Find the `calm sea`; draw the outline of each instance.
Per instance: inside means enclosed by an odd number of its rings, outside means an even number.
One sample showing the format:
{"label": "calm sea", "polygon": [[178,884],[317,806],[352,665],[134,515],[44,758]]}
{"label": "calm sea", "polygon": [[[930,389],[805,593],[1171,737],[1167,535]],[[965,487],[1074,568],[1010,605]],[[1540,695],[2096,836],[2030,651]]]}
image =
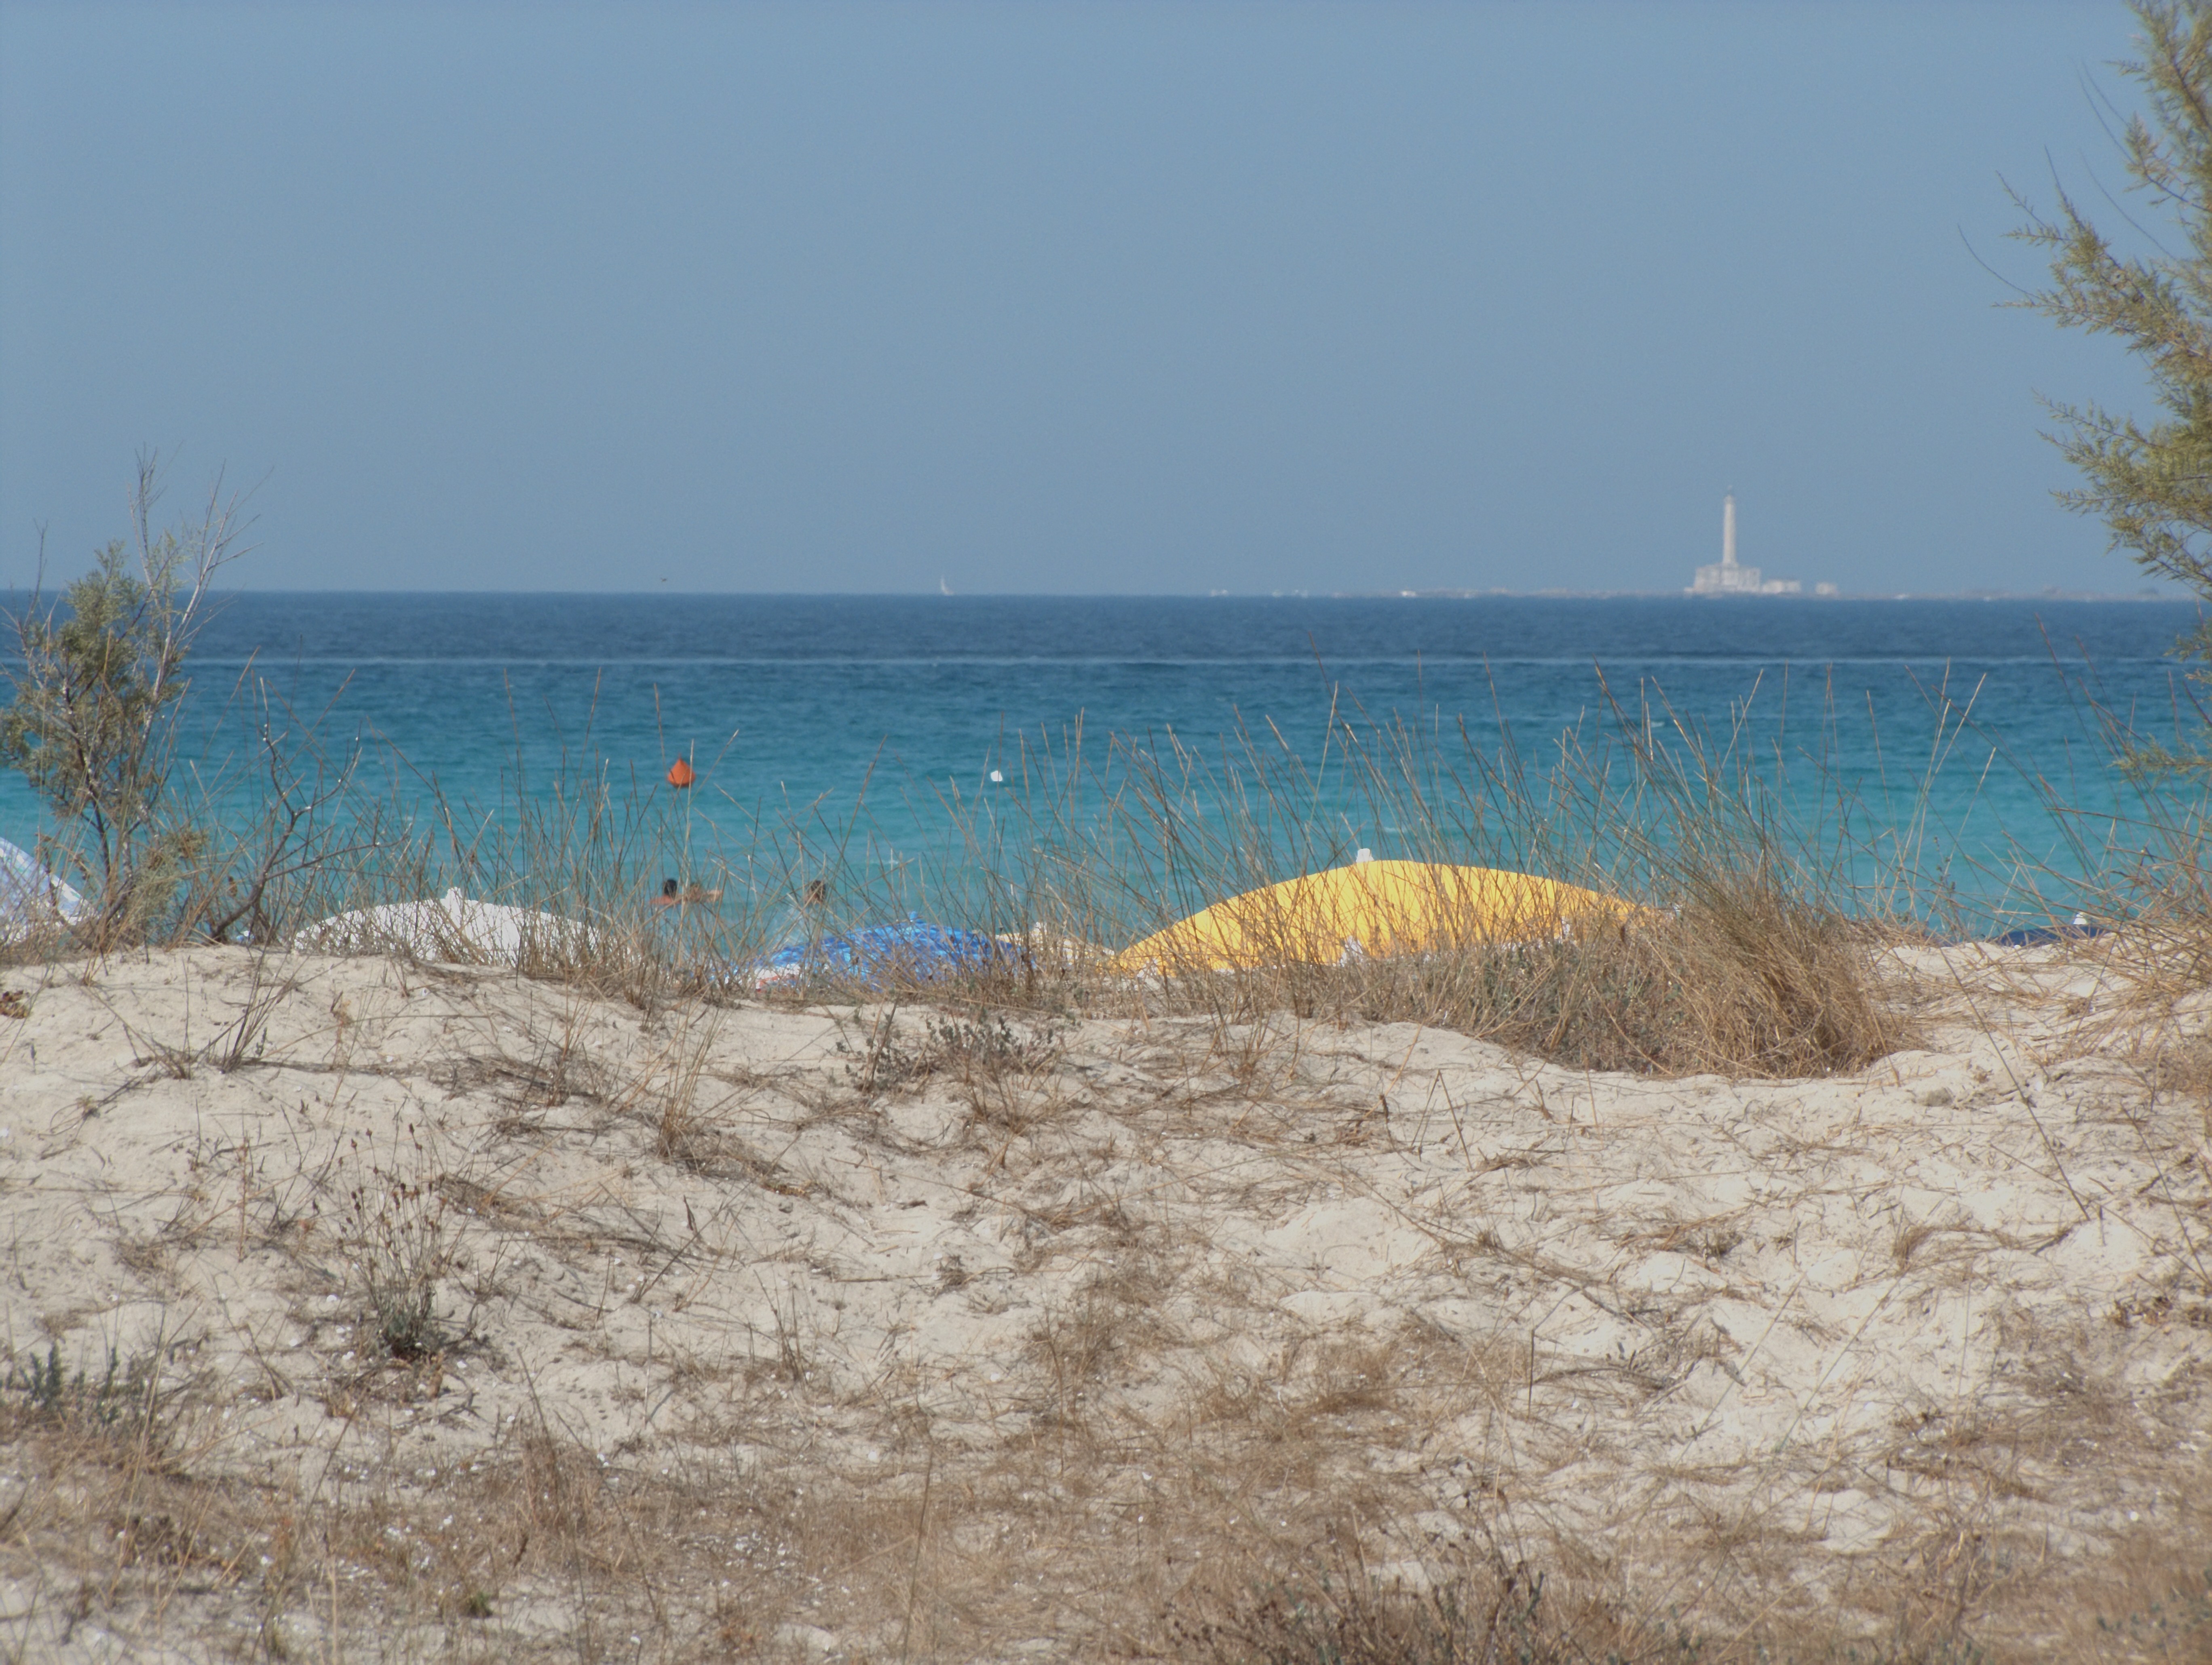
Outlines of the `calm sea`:
{"label": "calm sea", "polygon": [[[1648,695],[1714,737],[1737,730],[1784,761],[1822,753],[1879,821],[1911,822],[1946,707],[1971,719],[1950,742],[1929,807],[1945,835],[1984,857],[2019,847],[2064,861],[2067,840],[2034,784],[2039,775],[2079,808],[2101,812],[2124,802],[2090,704],[2171,736],[2188,695],[2167,650],[2197,616],[2189,603],[2132,602],[1621,599],[1120,599],[243,593],[228,598],[200,639],[191,701],[200,747],[243,675],[319,719],[326,742],[361,738],[404,760],[398,787],[485,808],[600,761],[654,781],[679,754],[696,761],[703,804],[835,820],[862,803],[879,839],[923,839],[938,790],[989,794],[989,771],[1012,767],[1020,738],[1060,737],[1079,719],[1094,757],[1109,733],[1211,744],[1232,727],[1273,724],[1292,749],[1317,760],[1331,708],[1471,731],[1493,746],[1502,724],[1533,760],[1565,729],[1610,723],[1607,694],[1628,705]],[[0,778],[0,834],[27,844],[41,819],[20,777]],[[1393,832],[1339,804],[1346,839],[1390,855]]]}

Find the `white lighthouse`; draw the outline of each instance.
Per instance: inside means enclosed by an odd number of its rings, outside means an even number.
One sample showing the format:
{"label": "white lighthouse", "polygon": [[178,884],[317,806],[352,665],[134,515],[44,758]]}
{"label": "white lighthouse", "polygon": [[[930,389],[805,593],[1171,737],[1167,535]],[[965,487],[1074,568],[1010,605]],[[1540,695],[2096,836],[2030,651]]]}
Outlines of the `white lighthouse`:
{"label": "white lighthouse", "polygon": [[1735,501],[1731,492],[1723,498],[1722,561],[1697,567],[1690,593],[1699,595],[1796,594],[1802,588],[1797,581],[1787,580],[1762,581],[1761,568],[1741,565],[1737,558],[1737,526]]}

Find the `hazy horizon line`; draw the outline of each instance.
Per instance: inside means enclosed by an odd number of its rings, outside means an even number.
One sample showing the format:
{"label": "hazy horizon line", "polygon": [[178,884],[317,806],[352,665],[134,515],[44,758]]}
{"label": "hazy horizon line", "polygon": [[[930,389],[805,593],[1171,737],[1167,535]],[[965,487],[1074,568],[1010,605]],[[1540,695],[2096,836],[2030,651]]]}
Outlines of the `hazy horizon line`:
{"label": "hazy horizon line", "polygon": [[[2078,602],[2206,604],[2203,597],[2147,589],[2129,591],[2078,590],[2051,586],[2030,591],[1979,588],[1921,592],[1844,591],[1835,594],[1695,594],[1686,589],[1456,589],[1340,590],[1079,591],[1075,590],[799,590],[634,588],[478,589],[325,585],[296,586],[253,584],[211,589],[210,597],[226,599],[248,596],[494,598],[748,598],[762,600],[1137,601],[1342,601],[1525,599],[1550,601],[1673,600],[1734,605],[1919,601],[2061,601]],[[0,585],[3,596],[59,594],[69,580],[52,586]]]}

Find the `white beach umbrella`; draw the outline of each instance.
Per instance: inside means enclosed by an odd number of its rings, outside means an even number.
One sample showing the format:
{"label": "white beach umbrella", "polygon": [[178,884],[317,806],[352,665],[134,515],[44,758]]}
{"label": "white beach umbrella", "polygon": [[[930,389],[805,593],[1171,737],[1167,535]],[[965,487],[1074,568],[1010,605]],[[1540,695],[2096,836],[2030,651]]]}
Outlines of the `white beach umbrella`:
{"label": "white beach umbrella", "polygon": [[398,952],[425,960],[515,965],[530,951],[558,954],[579,952],[588,945],[590,933],[583,923],[553,914],[469,899],[458,886],[438,899],[396,904],[348,911],[302,928],[293,939],[295,952],[335,954]]}
{"label": "white beach umbrella", "polygon": [[28,935],[41,927],[76,923],[88,906],[81,894],[36,861],[28,852],[0,838],[0,941],[11,941]]}

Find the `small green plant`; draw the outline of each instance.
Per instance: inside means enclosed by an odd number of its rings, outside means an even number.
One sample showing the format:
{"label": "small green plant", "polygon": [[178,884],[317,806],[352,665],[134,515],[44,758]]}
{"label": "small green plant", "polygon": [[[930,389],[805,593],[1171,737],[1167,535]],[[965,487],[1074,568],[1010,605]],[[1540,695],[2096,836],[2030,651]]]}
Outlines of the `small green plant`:
{"label": "small green plant", "polygon": [[50,1415],[60,1414],[64,1403],[64,1381],[58,1343],[52,1344],[43,1371],[36,1353],[30,1353],[27,1369],[11,1365],[9,1385],[25,1393],[33,1411]]}
{"label": "small green plant", "polygon": [[161,1426],[163,1401],[160,1383],[159,1349],[124,1360],[116,1347],[108,1347],[104,1371],[95,1378],[80,1365],[73,1375],[64,1371],[58,1343],[51,1343],[43,1361],[33,1350],[24,1362],[10,1363],[2,1385],[8,1396],[20,1395],[22,1409],[40,1419],[66,1421],[98,1431],[136,1439],[155,1433]]}

